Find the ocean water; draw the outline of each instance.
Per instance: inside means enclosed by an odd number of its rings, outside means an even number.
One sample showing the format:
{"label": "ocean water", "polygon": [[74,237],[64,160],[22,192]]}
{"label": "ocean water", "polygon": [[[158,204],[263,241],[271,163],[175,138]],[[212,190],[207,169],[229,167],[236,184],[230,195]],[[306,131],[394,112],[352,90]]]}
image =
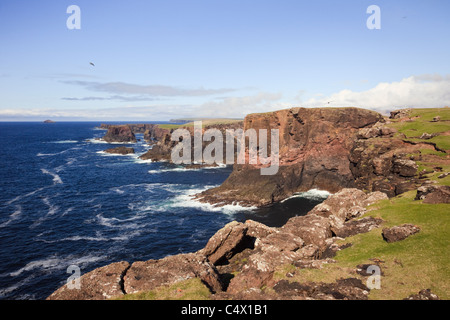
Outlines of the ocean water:
{"label": "ocean water", "polygon": [[274,206],[259,209],[230,206],[219,208],[194,201],[191,196],[201,191],[220,185],[231,173],[232,167],[190,170],[167,163],[154,163],[138,159],[149,147],[138,133],[139,142],[128,146],[135,148],[137,154],[124,156],[104,154],[104,150],[114,146],[96,140],[106,132],[95,128],[101,123],[67,123],[50,124],[38,123],[0,123],[0,299],[44,299],[66,282],[71,273],[66,273],[70,265],[78,266],[82,274],[110,263],[124,260],[130,262],[162,258],[168,255],[193,252],[202,248],[212,236],[228,222],[251,219],[276,227],[283,225],[290,217],[304,214],[326,198],[327,194],[314,191],[292,197]]}

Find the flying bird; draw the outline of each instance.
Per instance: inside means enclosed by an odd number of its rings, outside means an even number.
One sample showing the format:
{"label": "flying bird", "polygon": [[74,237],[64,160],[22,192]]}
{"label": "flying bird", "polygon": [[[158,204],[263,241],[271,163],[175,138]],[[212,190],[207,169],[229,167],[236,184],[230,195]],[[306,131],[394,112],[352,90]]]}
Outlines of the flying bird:
{"label": "flying bird", "polygon": [[95,64],[91,62],[90,61],[90,65],[94,66],[95,68]]}

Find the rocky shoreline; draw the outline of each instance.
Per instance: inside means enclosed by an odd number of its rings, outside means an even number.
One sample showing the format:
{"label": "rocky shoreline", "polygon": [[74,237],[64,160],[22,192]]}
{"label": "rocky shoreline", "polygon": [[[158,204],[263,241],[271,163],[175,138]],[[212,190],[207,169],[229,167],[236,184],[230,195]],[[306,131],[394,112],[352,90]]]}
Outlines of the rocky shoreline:
{"label": "rocky shoreline", "polygon": [[[450,202],[450,187],[427,180],[431,174],[442,171],[442,167],[434,165],[433,170],[419,170],[418,160],[426,160],[432,164],[436,158],[447,165],[447,151],[428,140],[440,133],[413,139],[398,131],[390,122],[411,121],[411,109],[394,111],[388,120],[376,112],[354,108],[339,108],[313,109],[295,108],[270,113],[249,115],[240,126],[244,129],[280,129],[280,169],[276,176],[260,176],[259,165],[235,165],[232,174],[220,187],[206,191],[196,196],[197,200],[219,205],[238,203],[242,205],[261,206],[280,201],[296,193],[316,188],[334,193],[306,215],[291,218],[283,227],[274,228],[249,220],[244,223],[232,222],[221,229],[210,239],[204,248],[194,253],[174,255],[162,259],[129,263],[122,261],[92,271],[81,276],[81,290],[70,290],[66,284],[49,296],[48,300],[98,300],[119,298],[175,285],[197,278],[209,291],[209,299],[367,299],[370,291],[366,283],[357,277],[338,278],[331,282],[300,282],[278,279],[275,275],[285,265],[295,266],[296,270],[319,269],[326,265],[335,263],[333,258],[337,252],[353,246],[344,239],[380,228],[386,223],[383,219],[366,215],[373,204],[413,190],[417,190],[416,201],[426,204],[444,204]],[[174,130],[152,125],[145,129],[145,137],[155,145],[141,158],[168,162],[174,143],[169,137]],[[422,232],[420,227],[409,222],[389,228],[384,226],[378,237],[387,243],[401,241]],[[434,299],[438,297],[427,289],[404,299]],[[368,265],[355,265],[352,273],[369,277]],[[108,130],[130,138],[133,130],[111,126]],[[438,179],[447,179],[448,174],[440,174]],[[430,122],[439,122],[441,118],[435,116]],[[373,264],[379,267],[379,261],[375,259]]]}
{"label": "rocky shoreline", "polygon": [[[365,207],[381,199],[387,199],[386,195],[378,192],[367,195],[356,189],[345,189],[331,196],[323,203],[317,206],[305,216],[292,218],[282,228],[272,228],[257,222],[249,220],[244,223],[232,222],[217,232],[208,242],[204,248],[194,253],[174,255],[162,259],[130,263],[124,261],[115,263],[94,270],[80,277],[81,289],[70,290],[66,284],[47,298],[51,300],[98,300],[109,299],[170,285],[193,278],[199,278],[211,291],[211,299],[246,299],[261,298],[261,286],[271,286],[281,295],[277,297],[265,296],[264,299],[277,298],[288,298],[292,288],[282,289],[285,285],[281,282],[273,282],[272,277],[276,267],[290,262],[305,268],[319,268],[324,264],[333,262],[332,258],[335,252],[342,248],[335,244],[336,234],[344,234],[348,236],[380,227],[382,221],[375,219],[353,220],[365,212]],[[349,280],[343,284],[337,285],[336,290],[344,289],[346,298],[364,298],[366,294],[362,283]],[[310,287],[310,291],[317,295],[317,290]],[[304,298],[308,297],[307,289]]]}
{"label": "rocky shoreline", "polygon": [[[325,264],[336,263],[333,259],[337,252],[353,246],[350,242],[343,244],[337,244],[346,238],[382,227],[384,220],[365,215],[369,206],[380,201],[388,199],[386,194],[379,192],[365,193],[357,189],[343,189],[318,205],[305,216],[292,217],[282,228],[273,228],[251,220],[244,223],[232,222],[228,224],[212,236],[204,248],[196,252],[171,256],[158,260],[139,261],[131,263],[123,261],[93,270],[80,278],[80,289],[69,289],[66,284],[49,296],[47,300],[98,300],[113,299],[166,287],[194,279],[199,279],[210,291],[209,299],[214,300],[272,300],[287,299],[366,300],[370,291],[366,283],[359,278],[336,279],[334,283],[312,282],[301,283],[275,279],[275,271],[285,265],[293,265],[297,270],[308,269],[321,269]],[[383,239],[389,243],[403,240],[420,232],[420,228],[413,225],[402,225],[391,228],[383,228]],[[354,272],[368,277],[372,274],[367,270],[367,266],[354,266]]]}

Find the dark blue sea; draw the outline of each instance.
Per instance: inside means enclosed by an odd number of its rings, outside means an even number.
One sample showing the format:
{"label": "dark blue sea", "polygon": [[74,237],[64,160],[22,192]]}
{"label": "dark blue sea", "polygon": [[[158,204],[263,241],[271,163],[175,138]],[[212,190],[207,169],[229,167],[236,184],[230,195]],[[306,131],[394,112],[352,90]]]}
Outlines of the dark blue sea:
{"label": "dark blue sea", "polygon": [[304,214],[326,197],[322,192],[310,193],[294,197],[271,207],[258,209],[233,206],[218,208],[194,201],[191,196],[201,191],[220,185],[232,171],[232,166],[210,169],[189,170],[167,163],[155,163],[139,160],[138,156],[150,149],[139,133],[136,137],[142,140],[130,146],[136,149],[136,154],[132,156],[107,155],[101,151],[116,146],[94,140],[103,136],[106,131],[97,129],[100,123],[91,122],[59,123],[5,123],[0,124],[0,299],[44,299],[66,282],[71,273],[67,273],[67,268],[72,265],[78,266],[82,274],[110,263],[124,260],[130,262],[162,258],[168,255],[198,251],[207,243],[208,239],[228,222],[252,219],[276,227],[283,225],[290,217]]}

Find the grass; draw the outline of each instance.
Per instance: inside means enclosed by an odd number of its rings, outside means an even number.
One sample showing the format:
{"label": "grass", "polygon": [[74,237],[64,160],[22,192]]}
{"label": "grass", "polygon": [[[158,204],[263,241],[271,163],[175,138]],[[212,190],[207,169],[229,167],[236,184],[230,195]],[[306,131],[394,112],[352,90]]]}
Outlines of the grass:
{"label": "grass", "polygon": [[[444,108],[416,109],[412,109],[410,116],[411,120],[401,122],[397,120],[392,120],[392,122],[389,126],[397,129],[399,133],[403,133],[409,140],[416,142],[423,141],[418,138],[424,133],[437,134],[450,131],[450,108]],[[425,141],[434,142],[440,149],[446,150],[450,150],[450,136],[440,135]],[[438,122],[432,122],[433,118],[438,116],[442,119]]]}
{"label": "grass", "polygon": [[[208,126],[219,125],[235,124],[243,121],[244,120],[232,119],[204,119],[202,120],[201,120],[203,128]],[[177,129],[181,128],[192,127],[194,126],[194,122],[188,122],[190,123],[180,124],[159,124],[158,126],[163,129]]]}
{"label": "grass", "polygon": [[170,286],[162,286],[150,291],[136,293],[134,294],[127,294],[117,299],[120,300],[205,300],[209,299],[211,294],[208,288],[202,282],[199,278],[194,278],[182,281]]}
{"label": "grass", "polygon": [[[355,267],[360,264],[373,264],[372,259],[379,259],[385,262],[380,265],[383,273],[381,280],[381,290],[370,290],[369,299],[397,300],[402,299],[423,289],[430,289],[442,299],[450,299],[450,257],[448,253],[450,249],[450,205],[444,204],[430,205],[414,200],[416,192],[412,191],[392,199],[379,202],[366,216],[380,217],[385,221],[382,227],[365,234],[361,234],[345,239],[341,244],[351,242],[352,246],[339,252],[335,258],[336,263],[325,265],[323,269],[317,270],[306,269],[296,270],[294,278],[288,278],[289,281],[312,281],[333,282],[340,278],[354,277],[366,279],[355,273]],[[422,229],[419,233],[404,240],[394,243],[386,243],[381,236],[382,228],[400,225],[406,223],[411,223],[417,225]],[[278,279],[284,278],[286,271],[291,271],[296,268],[292,266],[285,266],[277,272]]]}

